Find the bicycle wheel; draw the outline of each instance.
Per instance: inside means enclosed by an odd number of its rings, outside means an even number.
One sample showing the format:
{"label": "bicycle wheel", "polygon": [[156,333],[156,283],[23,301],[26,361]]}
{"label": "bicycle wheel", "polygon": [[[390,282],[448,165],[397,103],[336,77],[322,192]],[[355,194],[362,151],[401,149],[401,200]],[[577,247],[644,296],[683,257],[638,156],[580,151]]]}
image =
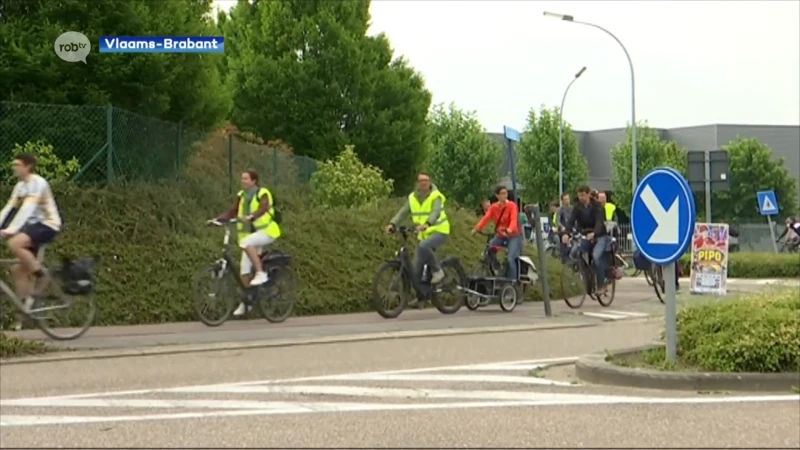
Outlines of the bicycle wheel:
{"label": "bicycle wheel", "polygon": [[618,254],[614,254],[611,261],[618,264],[611,264],[611,268],[607,278],[607,287],[605,295],[595,295],[594,298],[599,302],[601,306],[606,307],[610,306],[615,297],[616,285],[616,278],[614,273],[621,260],[623,264],[625,264]]}
{"label": "bicycle wheel", "polygon": [[431,300],[435,307],[443,314],[454,314],[465,304],[466,298],[466,293],[462,290],[467,286],[468,282],[466,274],[458,259],[454,258],[446,258],[440,263],[441,269],[445,272],[445,277],[434,290]]}
{"label": "bicycle wheel", "polygon": [[[401,265],[399,261],[390,261],[381,265],[376,274],[373,284],[373,295],[372,299],[373,307],[381,317],[389,319],[398,317],[404,310],[408,303],[411,290],[409,285],[402,271]],[[385,294],[381,294],[379,287],[383,286],[383,277],[388,277],[388,288]],[[388,301],[397,301],[397,306],[393,308],[387,306]]]}
{"label": "bicycle wheel", "polygon": [[[581,308],[586,298],[587,293],[585,275],[583,271],[580,267],[581,262],[569,260],[566,264],[561,266],[561,284],[562,296],[567,306],[573,309]],[[582,292],[578,295],[572,295],[577,292]]]}
{"label": "bicycle wheel", "polygon": [[237,286],[233,277],[237,276],[227,267],[223,268],[221,263],[216,263],[212,266],[202,269],[193,279],[193,310],[199,321],[210,327],[220,326],[230,317],[239,300]]}
{"label": "bicycle wheel", "polygon": [[594,295],[594,297],[602,307],[607,307],[611,305],[615,297],[616,283],[616,279],[612,277],[608,281],[607,290],[604,295]]}
{"label": "bicycle wheel", "polygon": [[28,314],[34,320],[37,327],[46,335],[52,339],[62,341],[77,339],[88,331],[95,319],[97,310],[94,291],[86,295],[72,295],[64,292],[60,280],[53,278],[47,284],[40,295],[35,297],[34,306]]}
{"label": "bicycle wheel", "polygon": [[659,266],[653,265],[650,270],[651,274],[650,276],[653,283],[652,285],[659,300],[663,305],[665,301],[665,285],[662,268]]}
{"label": "bicycle wheel", "polygon": [[[471,276],[477,278],[483,278],[492,276],[491,270],[487,267],[486,263],[482,262],[481,261],[471,273]],[[467,294],[465,302],[467,308],[472,311],[476,310],[480,307],[482,302],[482,298],[476,295],[472,294]]]}
{"label": "bicycle wheel", "polygon": [[296,298],[296,293],[293,274],[290,266],[276,266],[269,269],[269,282],[261,287],[258,292],[258,305],[263,317],[268,321],[272,323],[280,323],[286,320],[292,313],[294,309]]}

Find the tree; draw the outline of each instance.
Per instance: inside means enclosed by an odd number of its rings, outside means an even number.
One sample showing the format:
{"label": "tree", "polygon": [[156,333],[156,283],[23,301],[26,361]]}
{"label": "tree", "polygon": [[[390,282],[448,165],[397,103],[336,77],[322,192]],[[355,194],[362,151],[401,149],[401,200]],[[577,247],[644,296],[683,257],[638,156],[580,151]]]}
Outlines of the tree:
{"label": "tree", "polygon": [[[524,187],[525,197],[537,202],[542,206],[558,199],[559,191],[559,137],[560,113],[558,108],[548,109],[542,105],[538,114],[534,108],[529,111],[526,127],[516,148],[518,160],[517,174],[520,182]],[[577,141],[570,125],[565,122],[563,136],[564,176],[565,192],[573,192],[588,181],[588,168],[586,160],[580,152]]]}
{"label": "tree", "polygon": [[107,0],[82,1],[76,0],[44,1],[3,0],[2,21],[0,29],[0,98],[11,101],[81,105],[85,104],[104,105],[108,103],[141,114],[175,122],[182,121],[188,126],[207,130],[220,122],[229,108],[229,100],[221,86],[217,62],[224,55],[182,54],[100,54],[93,48],[86,64],[61,61],[53,52],[53,42],[66,30],[80,30],[96,46],[102,35],[134,36],[141,35],[213,35],[215,28],[209,15],[211,0],[129,0],[122,2]]}
{"label": "tree", "polygon": [[393,181],[384,179],[381,170],[371,165],[362,163],[358,158],[352,145],[348,145],[335,159],[322,162],[311,177],[311,187],[315,202],[320,206],[352,208],[372,205],[379,200],[387,198],[392,190]]}
{"label": "tree", "polygon": [[[23,145],[15,144],[11,149],[12,158],[23,153],[34,154],[37,158],[37,173],[52,183],[68,181],[72,176],[80,170],[81,165],[77,158],[74,157],[65,161],[60,158],[55,154],[53,146],[42,140],[32,142],[27,142]],[[7,164],[0,167],[0,183],[5,182],[13,185],[16,181],[10,165]]]}
{"label": "tree", "polygon": [[[662,140],[657,130],[650,128],[645,121],[637,127],[637,176],[639,180],[652,170],[658,167],[671,167],[686,176],[687,170],[687,151],[675,142]],[[626,214],[630,214],[633,196],[631,169],[632,165],[632,136],[630,127],[627,128],[627,141],[618,143],[611,151],[612,163],[612,186],[614,194],[614,202],[619,209],[623,210]]]}
{"label": "tree", "polygon": [[328,1],[287,0],[283,1],[239,2],[222,27],[231,48],[227,69],[234,100],[232,120],[240,129],[254,132],[267,140],[280,139],[292,146],[297,154],[323,160],[336,156],[346,144],[353,143],[362,161],[377,166],[396,181],[398,190],[409,188],[424,156],[425,121],[431,98],[421,77],[402,59],[394,60],[388,39],[384,35],[366,36],[369,23],[369,1],[358,0]]}
{"label": "tree", "polygon": [[713,221],[762,220],[756,198],[756,192],[774,189],[782,215],[793,215],[798,209],[797,182],[788,171],[782,158],[776,159],[768,146],[754,138],[739,137],[722,148],[729,153],[730,190],[712,193]]}
{"label": "tree", "polygon": [[447,108],[440,104],[431,109],[428,120],[430,148],[428,158],[428,166],[437,186],[448,198],[467,206],[477,206],[481,199],[487,198],[497,181],[498,169],[501,149],[499,145],[491,140],[477,118],[474,111],[464,112],[451,103]]}

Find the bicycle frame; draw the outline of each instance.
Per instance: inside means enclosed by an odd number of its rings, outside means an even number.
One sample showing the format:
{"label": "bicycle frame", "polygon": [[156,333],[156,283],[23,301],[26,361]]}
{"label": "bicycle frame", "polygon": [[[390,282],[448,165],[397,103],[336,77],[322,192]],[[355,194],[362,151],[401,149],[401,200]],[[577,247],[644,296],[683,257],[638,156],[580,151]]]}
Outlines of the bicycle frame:
{"label": "bicycle frame", "polygon": [[[68,306],[56,306],[32,309],[28,310],[24,307],[23,300],[16,293],[9,284],[2,280],[0,280],[0,291],[11,300],[19,312],[28,318],[33,318],[32,313],[39,313],[53,310],[64,309]],[[16,259],[0,259],[0,266],[11,266],[20,262]],[[52,279],[49,270],[45,270],[45,276],[48,278],[44,281],[48,284],[52,282]],[[45,268],[44,264],[41,265]]]}
{"label": "bicycle frame", "polygon": [[495,236],[493,234],[481,233],[483,235],[487,237],[487,243],[483,253],[483,257],[481,261],[482,265],[487,268],[490,276],[497,277],[501,272],[504,278],[507,268],[507,262],[501,262],[497,256],[497,252],[489,244]]}
{"label": "bicycle frame", "polygon": [[410,252],[407,247],[407,241],[410,230],[404,227],[400,227],[394,232],[400,234],[402,239],[401,247],[396,253],[395,261],[399,262],[402,276],[409,282],[417,295],[418,299],[429,297],[432,293],[429,284],[424,282],[417,277],[414,273]]}
{"label": "bicycle frame", "polygon": [[[231,275],[236,281],[237,285],[243,293],[250,294],[252,289],[257,289],[258,286],[247,286],[239,275],[239,265],[232,256],[230,251],[231,245],[231,226],[237,224],[238,220],[234,219],[224,222],[218,222],[220,225],[225,227],[225,231],[223,239],[223,246],[221,258],[218,261],[222,264],[221,268],[223,271],[230,270]],[[282,254],[272,255],[266,253],[260,256],[265,269],[271,266],[282,265],[288,265],[290,260],[290,256]]]}

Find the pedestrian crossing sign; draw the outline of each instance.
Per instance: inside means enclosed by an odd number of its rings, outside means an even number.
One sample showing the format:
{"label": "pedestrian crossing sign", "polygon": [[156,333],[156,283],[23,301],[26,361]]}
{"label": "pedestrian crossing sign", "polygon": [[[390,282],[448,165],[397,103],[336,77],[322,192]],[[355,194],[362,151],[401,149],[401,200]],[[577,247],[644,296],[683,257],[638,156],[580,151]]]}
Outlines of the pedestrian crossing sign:
{"label": "pedestrian crossing sign", "polygon": [[767,191],[761,191],[757,192],[757,197],[759,209],[761,215],[769,216],[773,215],[777,215],[779,212],[778,204],[774,190]]}

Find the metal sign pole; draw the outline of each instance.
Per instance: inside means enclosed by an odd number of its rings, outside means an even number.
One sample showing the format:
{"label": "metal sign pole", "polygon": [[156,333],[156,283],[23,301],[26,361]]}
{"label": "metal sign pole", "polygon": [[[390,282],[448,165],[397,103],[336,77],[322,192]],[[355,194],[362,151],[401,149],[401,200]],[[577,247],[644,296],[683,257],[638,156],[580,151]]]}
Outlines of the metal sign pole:
{"label": "metal sign pole", "polygon": [[704,179],[705,177],[705,201],[706,223],[712,223],[711,201],[711,180],[711,160],[710,151],[704,152],[705,156],[704,168],[705,172]]}
{"label": "metal sign pole", "polygon": [[544,247],[544,241],[541,230],[541,216],[538,205],[533,207],[533,222],[534,230],[533,230],[536,241],[539,264],[539,275],[541,283],[543,299],[546,317],[552,317],[550,298],[549,282],[547,270],[547,258]]}
{"label": "metal sign pole", "polygon": [[676,280],[677,276],[674,263],[661,266],[664,277],[666,298],[665,305],[666,356],[668,361],[677,361],[677,329]]}
{"label": "metal sign pole", "polygon": [[777,240],[775,235],[775,231],[772,220],[770,215],[767,215],[768,224],[773,245],[775,253],[779,253],[777,244]]}

